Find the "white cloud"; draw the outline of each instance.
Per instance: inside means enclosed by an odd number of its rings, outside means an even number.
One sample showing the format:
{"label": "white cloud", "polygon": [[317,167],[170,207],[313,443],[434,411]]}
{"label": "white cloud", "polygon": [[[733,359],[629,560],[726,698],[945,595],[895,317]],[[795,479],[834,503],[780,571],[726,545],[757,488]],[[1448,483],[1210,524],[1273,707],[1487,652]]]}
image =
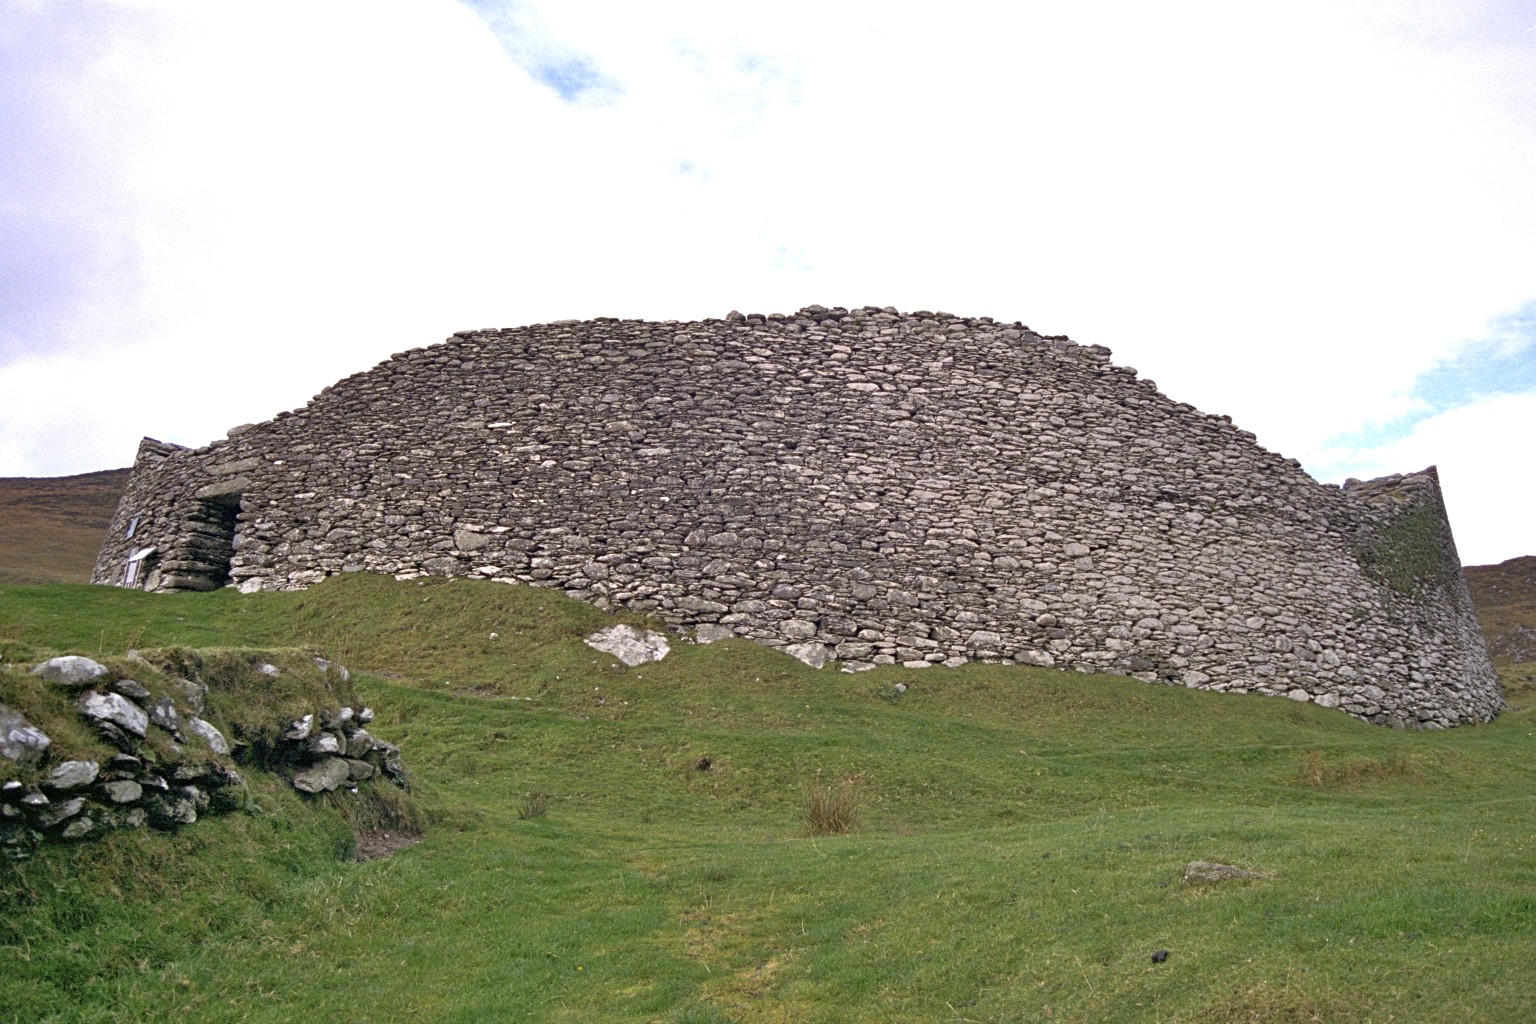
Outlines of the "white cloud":
{"label": "white cloud", "polygon": [[1531,510],[1536,507],[1536,475],[1532,471],[1529,441],[1536,426],[1536,393],[1499,395],[1422,420],[1407,436],[1380,447],[1360,451],[1332,453],[1340,476],[1347,474],[1366,479],[1394,472],[1409,472],[1436,464],[1463,564],[1489,564],[1532,552]]}

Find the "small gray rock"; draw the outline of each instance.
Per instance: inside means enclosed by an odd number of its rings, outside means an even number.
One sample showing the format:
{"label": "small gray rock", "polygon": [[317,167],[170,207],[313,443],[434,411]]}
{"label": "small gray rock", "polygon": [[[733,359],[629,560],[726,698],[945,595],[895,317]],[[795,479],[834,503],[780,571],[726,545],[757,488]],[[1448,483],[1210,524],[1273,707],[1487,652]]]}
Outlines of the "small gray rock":
{"label": "small gray rock", "polygon": [[346,753],[349,757],[356,758],[363,757],[374,748],[374,738],[366,730],[358,729],[347,734]]}
{"label": "small gray rock", "polygon": [[344,742],[334,733],[327,731],[322,731],[314,734],[307,740],[306,747],[312,754],[341,754],[345,748]]}
{"label": "small gray rock", "polygon": [[705,623],[696,627],[694,635],[696,642],[707,645],[717,641],[734,638],[736,634],[732,627],[713,623]]}
{"label": "small gray rock", "polygon": [[1003,650],[1004,642],[1000,634],[994,631],[979,630],[972,633],[969,641],[971,646],[979,650],[994,652]]}
{"label": "small gray rock", "polygon": [[822,669],[826,664],[830,655],[830,649],[824,644],[815,642],[788,645],[782,649],[788,654],[805,664],[816,669]]}
{"label": "small gray rock", "polygon": [[814,623],[800,619],[792,619],[783,623],[781,627],[784,636],[790,639],[800,641],[806,641],[816,636],[817,632],[817,627]]}
{"label": "small gray rock", "polygon": [[42,784],[46,790],[57,793],[67,792],[80,789],[93,783],[99,775],[99,764],[93,761],[71,760],[59,764],[49,771]]}
{"label": "small gray rock", "polygon": [[161,697],[152,701],[148,706],[148,713],[150,722],[160,728],[173,734],[179,732],[182,724],[180,715],[173,700],[168,697]]}
{"label": "small gray rock", "polygon": [[186,723],[188,731],[202,739],[215,754],[222,755],[230,754],[231,748],[226,738],[216,727],[202,719],[194,716],[187,719]]}
{"label": "small gray rock", "polygon": [[[137,740],[118,726],[108,721],[97,721],[98,732],[105,741],[117,746],[119,750],[126,751],[135,748]],[[173,749],[179,750],[173,746]]]}
{"label": "small gray rock", "polygon": [[226,766],[212,766],[205,777],[205,782],[215,788],[232,787],[243,787],[245,782],[242,776],[234,769]]}
{"label": "small gray rock", "polygon": [[143,792],[142,785],[132,780],[123,779],[106,782],[102,787],[102,791],[108,800],[116,804],[132,804],[141,799]]}
{"label": "small gray rock", "polygon": [[171,772],[171,779],[177,783],[188,783],[200,781],[208,775],[208,766],[199,764],[186,763],[175,765]]}
{"label": "small gray rock", "polygon": [[113,691],[136,701],[147,701],[151,696],[150,691],[138,682],[130,679],[120,679],[110,684],[108,688]]}
{"label": "small gray rock", "polygon": [[727,606],[719,602],[709,600],[691,595],[687,595],[677,598],[674,605],[681,610],[697,614],[721,614],[730,610]]}
{"label": "small gray rock", "polygon": [[173,789],[172,794],[192,801],[194,806],[199,813],[206,811],[210,805],[211,801],[209,795],[202,788],[192,785],[187,785]]}
{"label": "small gray rock", "polygon": [[460,551],[471,552],[482,550],[490,544],[492,537],[474,530],[461,528],[454,531],[452,535],[454,544]]}
{"label": "small gray rock", "polygon": [[290,728],[283,733],[281,739],[301,742],[309,737],[313,728],[315,715],[309,714],[291,723]]}
{"label": "small gray rock", "polygon": [[348,782],[351,776],[351,770],[346,760],[329,756],[314,766],[296,774],[293,779],[293,786],[302,792],[314,794],[331,791]]}
{"label": "small gray rock", "polygon": [[376,770],[374,766],[363,760],[350,758],[346,760],[349,771],[349,779],[354,782],[367,780],[374,777]]}
{"label": "small gray rock", "polygon": [[49,829],[81,813],[85,806],[85,799],[81,797],[75,797],[66,801],[52,804],[39,810],[33,817],[33,824],[40,829]]}
{"label": "small gray rock", "polygon": [[83,694],[77,706],[81,713],[99,722],[109,723],[141,738],[146,735],[149,719],[145,712],[126,698],[116,693],[102,693],[92,690]]}
{"label": "small gray rock", "polygon": [[108,673],[106,667],[91,659],[72,655],[53,658],[34,667],[31,673],[46,680],[68,686],[83,686]]}
{"label": "small gray rock", "polygon": [[1249,871],[1217,862],[1194,861],[1187,864],[1182,877],[1182,883],[1186,885],[1218,882],[1236,879],[1267,879],[1270,875]]}
{"label": "small gray rock", "polygon": [[88,839],[105,830],[102,825],[90,815],[83,814],[69,821],[60,832],[60,837],[65,840],[76,841]]}
{"label": "small gray rock", "polygon": [[21,714],[4,705],[0,705],[0,755],[24,767],[30,767],[41,763],[51,742],[48,736],[35,726],[31,725]]}
{"label": "small gray rock", "polygon": [[405,770],[399,748],[392,744],[385,741],[375,739],[375,751],[379,757],[381,767],[385,776],[404,788],[409,789],[409,780]]}
{"label": "small gray rock", "polygon": [[197,809],[195,800],[184,793],[173,792],[162,794],[151,794],[146,807],[149,824],[159,829],[173,829],[180,826],[194,824],[197,819]]}
{"label": "small gray rock", "polygon": [[118,753],[109,758],[105,770],[114,777],[125,777],[137,774],[143,767],[143,762],[139,758],[123,753]]}
{"label": "small gray rock", "polygon": [[604,653],[610,654],[631,667],[662,660],[670,651],[670,646],[661,634],[650,631],[640,631],[626,624],[618,624],[585,637],[587,645]]}

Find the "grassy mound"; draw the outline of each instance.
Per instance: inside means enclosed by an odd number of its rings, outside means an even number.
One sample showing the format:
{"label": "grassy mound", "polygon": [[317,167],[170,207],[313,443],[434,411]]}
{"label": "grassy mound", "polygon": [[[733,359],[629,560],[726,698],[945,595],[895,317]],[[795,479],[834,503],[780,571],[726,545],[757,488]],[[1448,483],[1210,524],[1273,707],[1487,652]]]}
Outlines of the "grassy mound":
{"label": "grassy mound", "polygon": [[[31,1021],[241,1020],[594,1021],[1523,1021],[1536,1017],[1536,739],[1536,682],[1526,667],[1508,675],[1512,710],[1492,725],[1437,733],[1393,733],[1311,705],[1009,666],[836,675],[744,642],[677,646],[665,662],[628,669],[579,641],[614,618],[545,589],[346,576],[298,594],[151,595],[86,587],[0,588],[0,657],[61,651],[111,657],[130,647],[314,647],[354,668],[358,697],[380,712],[370,730],[399,745],[439,822],[418,846],[367,864],[345,860],[352,832],[330,807],[257,780],[259,813],[204,822],[173,836],[126,834],[92,847],[56,848],[0,876],[0,1013]],[[1189,887],[1179,880],[1188,861],[1217,860],[1269,876]]]}

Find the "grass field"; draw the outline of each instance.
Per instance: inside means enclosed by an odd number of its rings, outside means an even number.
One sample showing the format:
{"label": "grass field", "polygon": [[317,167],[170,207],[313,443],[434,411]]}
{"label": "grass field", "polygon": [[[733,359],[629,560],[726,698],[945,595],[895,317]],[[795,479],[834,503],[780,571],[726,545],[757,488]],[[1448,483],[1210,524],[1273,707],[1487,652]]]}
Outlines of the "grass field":
{"label": "grass field", "polygon": [[[152,595],[91,587],[0,587],[0,658],[17,663],[54,650],[97,655],[162,646],[313,646],[359,670],[358,693],[380,713],[373,730],[402,747],[422,801],[439,817],[422,842],[387,859],[355,863],[342,817],[253,772],[257,810],[202,822],[175,835],[134,833],[0,867],[0,1021],[742,1021],[1532,1021],[1536,1004],[1536,675],[1530,665],[1506,670],[1511,710],[1491,725],[1436,733],[1393,733],[1314,706],[1010,666],[833,674],[743,642],[677,647],[664,663],[629,669],[583,646],[579,636],[613,619],[551,591],[464,581],[401,583],[356,575],[293,594]],[[854,828],[843,835],[813,832],[806,811],[816,790],[853,796]],[[1235,864],[1270,877],[1186,887],[1180,871],[1197,858]]]}

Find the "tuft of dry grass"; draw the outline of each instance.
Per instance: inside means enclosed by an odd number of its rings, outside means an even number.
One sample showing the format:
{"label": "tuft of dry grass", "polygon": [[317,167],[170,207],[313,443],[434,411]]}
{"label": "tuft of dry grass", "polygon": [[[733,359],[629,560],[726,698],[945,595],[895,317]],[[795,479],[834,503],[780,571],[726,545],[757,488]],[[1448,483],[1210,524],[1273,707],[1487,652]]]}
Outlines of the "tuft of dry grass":
{"label": "tuft of dry grass", "polygon": [[1392,779],[1406,780],[1421,778],[1419,759],[1400,750],[1392,750],[1382,759],[1366,757],[1330,758],[1324,751],[1315,748],[1304,751],[1299,757],[1295,777],[1302,784],[1318,789],[1348,788],[1371,780]]}
{"label": "tuft of dry grass", "polygon": [[548,813],[551,797],[548,793],[535,791],[526,794],[521,806],[517,813],[517,817],[522,820],[544,817]]}
{"label": "tuft of dry grass", "polygon": [[859,787],[856,779],[845,779],[836,784],[824,783],[818,779],[808,787],[806,803],[806,818],[812,833],[823,835],[849,833],[856,824],[859,799]]}

